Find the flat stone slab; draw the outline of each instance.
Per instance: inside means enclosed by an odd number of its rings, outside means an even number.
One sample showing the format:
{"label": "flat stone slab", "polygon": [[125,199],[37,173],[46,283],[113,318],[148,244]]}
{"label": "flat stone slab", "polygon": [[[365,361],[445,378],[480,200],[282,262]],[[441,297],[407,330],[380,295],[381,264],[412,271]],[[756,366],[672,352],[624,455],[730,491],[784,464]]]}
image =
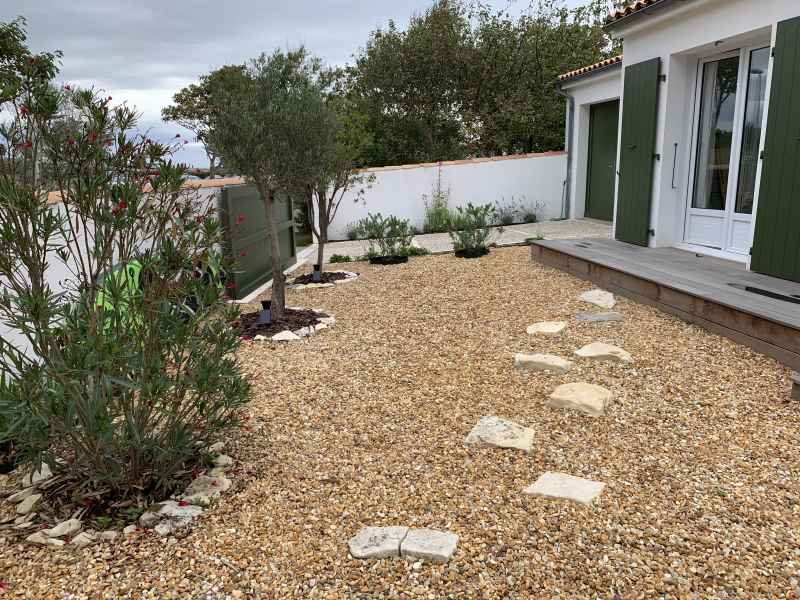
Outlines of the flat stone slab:
{"label": "flat stone slab", "polygon": [[502,448],[517,449],[525,451],[530,451],[533,445],[534,431],[511,421],[495,416],[483,416],[464,440],[466,444],[476,444],[492,446]]}
{"label": "flat stone slab", "polygon": [[595,289],[578,295],[579,300],[596,305],[602,308],[609,309],[613,308],[615,306],[616,302],[613,294],[607,291],[599,289]]}
{"label": "flat stone slab", "polygon": [[401,556],[413,559],[419,559],[436,564],[444,564],[453,556],[460,538],[455,534],[428,529],[411,529],[402,541],[400,547]]}
{"label": "flat stone slab", "polygon": [[568,323],[561,321],[556,322],[541,322],[528,326],[526,330],[529,335],[556,335],[562,332],[567,327]]}
{"label": "flat stone slab", "polygon": [[576,320],[582,322],[593,322],[597,323],[602,322],[619,322],[624,320],[624,316],[620,313],[611,311],[613,312],[604,312],[596,313],[584,312],[576,315]]}
{"label": "flat stone slab", "polygon": [[568,383],[557,387],[546,402],[547,405],[556,408],[563,408],[577,410],[592,417],[604,416],[613,398],[611,391],[601,386],[587,383]]}
{"label": "flat stone slab", "polygon": [[52,472],[48,464],[42,463],[39,470],[35,471],[24,476],[22,482],[22,487],[28,487],[46,481],[52,477]]}
{"label": "flat stone slab", "polygon": [[616,346],[599,342],[595,342],[585,346],[573,353],[580,357],[596,360],[600,360],[616,362],[629,363],[633,362],[632,356],[625,350]]}
{"label": "flat stone slab", "polygon": [[564,373],[569,371],[574,366],[572,362],[558,356],[545,354],[531,354],[517,353],[515,356],[515,367],[521,371],[548,371]]}
{"label": "flat stone slab", "polygon": [[364,527],[353,537],[348,540],[348,547],[351,555],[358,559],[380,559],[400,556],[400,549],[401,543],[409,532],[409,528],[402,526],[392,526],[388,527]]}
{"label": "flat stone slab", "polygon": [[183,500],[191,504],[203,506],[207,506],[224,492],[231,488],[232,482],[227,478],[223,476],[217,476],[201,475],[192,481],[186,489],[183,495]]}
{"label": "flat stone slab", "polygon": [[524,490],[523,493],[536,496],[554,499],[560,499],[572,501],[587,505],[597,498],[602,492],[606,484],[566,474],[554,472],[546,472],[538,478],[536,482]]}

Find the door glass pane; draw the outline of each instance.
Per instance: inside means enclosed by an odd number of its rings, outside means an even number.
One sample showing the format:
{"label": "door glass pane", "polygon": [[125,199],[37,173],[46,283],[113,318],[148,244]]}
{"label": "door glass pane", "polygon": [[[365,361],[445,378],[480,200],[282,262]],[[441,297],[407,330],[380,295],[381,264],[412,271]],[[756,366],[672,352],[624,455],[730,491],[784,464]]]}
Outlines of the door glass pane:
{"label": "door glass pane", "polygon": [[725,210],[728,184],[738,77],[739,73],[739,57],[735,56],[717,61],[706,63],[703,68],[697,163],[695,178],[694,195],[692,204],[693,208]]}
{"label": "door glass pane", "polygon": [[751,52],[743,133],[739,181],[735,209],[737,213],[752,214],[761,136],[770,52],[770,48],[766,47]]}

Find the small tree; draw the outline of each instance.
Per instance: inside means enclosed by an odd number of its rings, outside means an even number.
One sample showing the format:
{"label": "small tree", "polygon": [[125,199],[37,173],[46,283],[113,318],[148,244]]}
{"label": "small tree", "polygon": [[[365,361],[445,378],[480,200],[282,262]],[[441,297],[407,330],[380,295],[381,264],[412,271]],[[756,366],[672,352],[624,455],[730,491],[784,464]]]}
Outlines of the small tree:
{"label": "small tree", "polygon": [[[371,138],[367,130],[367,121],[365,116],[357,111],[345,86],[344,72],[337,70],[326,72],[324,79],[328,81],[325,97],[327,111],[326,118],[320,121],[321,130],[318,138],[322,145],[320,149],[321,168],[319,179],[313,183],[307,196],[309,225],[317,241],[317,263],[322,270],[325,245],[328,241],[329,229],[336,216],[340,205],[346,193],[360,186],[368,186],[374,181],[374,175],[368,175],[358,169],[358,163]],[[356,194],[356,202],[363,198],[364,187],[360,187]]]}
{"label": "small tree", "polygon": [[283,274],[275,208],[277,194],[283,192],[295,197],[306,197],[311,186],[321,179],[323,163],[318,152],[327,145],[331,133],[329,112],[325,104],[319,80],[320,68],[319,61],[308,56],[304,48],[285,53],[278,51],[269,56],[263,54],[237,72],[230,71],[219,78],[219,85],[213,87],[209,139],[227,167],[234,169],[255,185],[264,205],[269,236],[273,279],[271,308],[273,318],[279,319],[285,310],[285,279]]}
{"label": "small tree", "polygon": [[[228,324],[235,314],[223,301],[220,224],[182,187],[184,170],[170,161],[171,149],[137,133],[137,114],[92,92],[54,88],[51,80],[56,72],[55,54],[32,55],[27,49],[22,21],[0,26],[0,112],[16,116],[0,124],[0,322],[23,338],[26,348],[0,337],[0,441],[13,440],[22,457],[35,469],[44,461],[64,482],[53,492],[66,491],[89,507],[119,499],[170,494],[202,459],[201,448],[219,439],[237,420],[238,410],[247,399],[248,387],[234,356],[239,337]],[[57,190],[50,194],[36,180],[35,139]],[[4,34],[10,30],[17,43],[8,45]]]}
{"label": "small tree", "polygon": [[218,82],[223,80],[228,72],[236,73],[241,71],[242,66],[226,66],[211,74],[201,76],[199,84],[191,84],[182,89],[173,96],[174,105],[162,108],[162,118],[167,122],[174,122],[192,132],[198,141],[203,145],[209,161],[209,177],[214,178],[218,164],[218,155],[213,149],[208,136],[211,120],[211,98],[213,86]]}

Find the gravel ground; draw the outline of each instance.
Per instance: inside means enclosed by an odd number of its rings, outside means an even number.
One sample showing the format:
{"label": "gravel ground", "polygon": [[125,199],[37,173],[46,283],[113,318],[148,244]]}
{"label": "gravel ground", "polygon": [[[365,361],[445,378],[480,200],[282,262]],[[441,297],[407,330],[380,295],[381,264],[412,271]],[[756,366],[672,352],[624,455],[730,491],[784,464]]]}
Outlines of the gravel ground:
{"label": "gravel ground", "polygon": [[[622,299],[616,307],[627,319],[615,324],[576,323],[571,317],[589,308],[575,298],[591,286],[563,273],[530,262],[527,247],[501,249],[475,261],[447,255],[413,258],[408,264],[388,267],[354,264],[362,278],[348,286],[289,292],[289,304],[323,308],[337,317],[336,326],[302,342],[281,346],[250,343],[240,354],[256,382],[249,428],[232,436],[225,450],[241,465],[225,501],[207,511],[186,539],[161,540],[149,532],[76,554],[2,542],[0,566],[8,597],[33,598],[510,598],[796,598],[800,550],[800,410],[788,400],[789,372],[771,359],[654,310]],[[364,525],[404,525],[448,530],[462,536],[455,555],[448,565],[413,564],[398,560],[364,562],[348,558],[346,540]],[[546,352],[566,356],[592,340],[620,345],[636,358],[632,365],[580,362],[568,375],[518,374],[512,366],[515,351]],[[497,414],[536,429],[536,445],[531,453],[464,446],[463,439],[481,415]],[[556,384],[583,380],[609,387],[618,397],[608,416],[596,419],[545,407],[543,401]],[[588,507],[521,495],[520,491],[549,469],[608,483],[598,502]],[[571,320],[559,337],[531,338],[526,326],[540,320]]]}
{"label": "gravel ground", "polygon": [[[570,220],[553,221],[505,226],[502,232],[497,232],[495,241],[499,245],[510,245],[523,243],[526,238],[540,236],[547,239],[596,238],[601,237],[610,239],[612,232],[612,224],[592,219],[574,219]],[[366,254],[368,247],[368,242],[362,240],[350,241],[331,242],[326,245],[324,252],[325,260],[329,260],[333,254],[347,255],[354,257]],[[437,234],[422,234],[414,236],[414,241],[420,246],[426,248],[432,252],[447,252],[453,250],[453,245],[447,232]]]}

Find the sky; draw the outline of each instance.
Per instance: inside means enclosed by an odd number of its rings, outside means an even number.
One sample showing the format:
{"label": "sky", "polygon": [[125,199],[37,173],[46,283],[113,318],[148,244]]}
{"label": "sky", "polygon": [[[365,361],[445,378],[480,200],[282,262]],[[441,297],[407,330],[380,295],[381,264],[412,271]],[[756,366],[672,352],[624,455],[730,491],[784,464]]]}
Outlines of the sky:
{"label": "sky", "polygon": [[[153,137],[162,141],[187,132],[178,126],[164,123],[160,117],[161,108],[170,104],[173,94],[205,73],[226,64],[241,63],[264,52],[303,45],[330,65],[340,65],[351,61],[353,55],[368,39],[370,32],[394,19],[398,26],[404,27],[412,14],[423,12],[433,0],[218,0],[214,2],[207,0],[0,0],[0,21],[8,21],[22,15],[27,19],[29,44],[33,51],[62,50],[64,54],[59,81],[77,86],[101,88],[117,102],[126,102],[142,113],[140,125]],[[202,146],[192,141],[176,157],[179,161],[198,166],[208,166]],[[487,4],[517,13],[527,8],[528,0],[487,0]],[[571,7],[581,4],[582,0],[565,0]]]}

